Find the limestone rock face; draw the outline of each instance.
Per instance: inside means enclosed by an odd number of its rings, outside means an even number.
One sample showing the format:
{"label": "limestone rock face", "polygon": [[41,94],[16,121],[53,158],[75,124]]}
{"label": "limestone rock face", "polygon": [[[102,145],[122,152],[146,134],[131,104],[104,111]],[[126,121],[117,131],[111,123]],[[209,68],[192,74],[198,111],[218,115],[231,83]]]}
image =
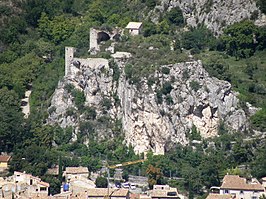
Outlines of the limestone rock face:
{"label": "limestone rock face", "polygon": [[207,28],[213,31],[214,33],[219,34],[221,33],[223,27],[240,21],[246,19],[254,18],[255,15],[258,15],[255,23],[261,26],[266,24],[265,17],[260,11],[256,5],[256,0],[181,0],[183,1],[177,0],[161,0],[161,4],[157,6],[156,10],[157,9],[164,11],[165,9],[169,10],[174,7],[179,6],[183,12],[184,17],[186,21],[189,26],[195,27],[199,24],[206,24]]}
{"label": "limestone rock face", "polygon": [[[158,154],[162,154],[177,143],[185,144],[189,141],[187,137],[194,125],[204,138],[215,136],[217,135],[219,125],[222,121],[233,130],[238,130],[242,131],[248,128],[246,114],[238,105],[237,93],[232,92],[230,83],[210,77],[203,67],[201,61],[195,61],[164,66],[170,70],[169,74],[165,74],[160,71],[156,71],[152,76],[158,80],[152,84],[144,77],[138,85],[130,84],[124,73],[124,68],[125,64],[122,61],[117,63],[121,73],[117,82],[113,78],[113,68],[102,64],[96,65],[93,67],[82,65],[78,68],[72,64],[70,69],[75,72],[68,75],[60,82],[53,96],[49,113],[48,123],[53,124],[58,124],[62,127],[73,126],[77,135],[80,127],[80,122],[87,121],[83,114],[77,114],[73,115],[69,114],[69,109],[77,111],[73,96],[66,89],[66,85],[70,84],[80,91],[84,92],[86,99],[85,106],[95,108],[97,114],[96,119],[107,115],[113,121],[121,120],[126,143],[133,146],[135,152],[139,153],[151,150]],[[96,131],[99,137],[109,136],[114,137],[114,133],[112,129],[105,127]],[[103,99],[109,99],[111,106],[107,109],[103,110]]]}

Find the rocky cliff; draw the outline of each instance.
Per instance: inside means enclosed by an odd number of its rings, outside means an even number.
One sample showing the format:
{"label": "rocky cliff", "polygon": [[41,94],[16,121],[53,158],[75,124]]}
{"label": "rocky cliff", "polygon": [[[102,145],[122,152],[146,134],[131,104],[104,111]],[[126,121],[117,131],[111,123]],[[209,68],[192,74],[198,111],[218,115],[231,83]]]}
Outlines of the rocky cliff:
{"label": "rocky cliff", "polygon": [[[266,25],[266,20],[265,15],[262,14],[256,4],[256,0],[181,0],[161,0],[159,5],[157,6],[155,10],[162,12],[169,10],[174,7],[179,6],[183,12],[184,17],[188,25],[194,27],[199,24],[203,24],[212,31],[217,34],[221,33],[223,27],[245,19],[249,19],[256,20],[256,25]],[[155,13],[150,13],[156,15],[156,11],[152,11]]]}
{"label": "rocky cliff", "polygon": [[[74,138],[75,140],[80,131],[80,125],[88,120],[93,120],[98,126],[95,130],[95,136],[99,138],[116,136],[114,132],[114,126],[110,125],[100,125],[107,122],[102,120],[103,117],[107,118],[109,124],[117,121],[121,121],[126,143],[131,144],[134,148],[135,152],[140,153],[150,149],[157,153],[163,154],[165,150],[170,148],[176,143],[187,144],[189,135],[193,124],[204,138],[211,137],[217,135],[219,124],[224,123],[233,130],[237,130],[244,131],[247,127],[247,119],[244,111],[238,105],[238,101],[236,93],[232,92],[230,83],[209,76],[203,67],[201,61],[195,61],[164,66],[165,72],[158,70],[151,74],[156,81],[149,81],[144,77],[138,85],[133,84],[128,81],[124,72],[125,63],[121,61],[117,61],[116,65],[120,72],[119,78],[114,78],[114,67],[110,67],[107,60],[103,59],[73,59],[69,64],[68,74],[64,78],[59,84],[53,96],[49,113],[48,123],[53,124],[58,124],[62,127],[73,126],[75,130]],[[86,112],[78,109],[75,103],[75,99],[69,90],[70,85],[76,89],[84,93],[86,99],[84,108],[89,107],[95,110],[95,116],[90,117],[86,116]]]}

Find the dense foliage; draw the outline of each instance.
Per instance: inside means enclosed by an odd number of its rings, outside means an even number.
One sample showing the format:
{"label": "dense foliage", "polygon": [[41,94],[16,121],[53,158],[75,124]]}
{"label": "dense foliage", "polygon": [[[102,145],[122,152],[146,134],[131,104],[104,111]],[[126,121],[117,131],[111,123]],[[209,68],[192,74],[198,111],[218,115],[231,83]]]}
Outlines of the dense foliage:
{"label": "dense foliage", "polygon": [[[88,56],[89,36],[89,29],[94,26],[109,29],[113,27],[124,27],[130,21],[143,21],[143,35],[132,37],[125,34],[115,48],[119,51],[127,51],[132,53],[133,57],[127,64],[123,71],[113,62],[109,65],[114,70],[113,80],[118,82],[120,75],[124,72],[130,83],[135,84],[140,88],[143,77],[147,79],[149,87],[159,80],[152,75],[158,69],[164,74],[169,74],[169,68],[162,65],[188,60],[188,55],[193,54],[195,58],[201,58],[206,69],[211,75],[231,82],[234,89],[240,93],[241,105],[246,108],[245,101],[263,108],[250,118],[252,128],[262,131],[266,131],[265,123],[266,117],[266,81],[265,76],[266,62],[265,58],[266,36],[266,27],[257,27],[250,21],[243,21],[227,27],[219,38],[215,38],[207,28],[201,26],[184,31],[185,20],[179,6],[161,14],[156,24],[148,17],[144,17],[160,2],[156,0],[140,0],[136,1],[116,0],[34,0],[20,1],[12,0],[12,6],[1,2],[0,7],[0,69],[0,152],[12,152],[13,158],[11,163],[10,172],[16,170],[25,171],[41,177],[50,183],[52,194],[59,192],[62,176],[56,178],[47,174],[47,169],[59,164],[63,167],[70,166],[86,166],[91,171],[98,171],[102,166],[103,160],[108,160],[109,164],[114,164],[144,158],[134,154],[133,148],[125,146],[123,141],[122,124],[120,120],[112,121],[107,114],[99,117],[94,107],[86,107],[84,94],[67,84],[65,88],[72,97],[78,110],[72,109],[67,110],[68,115],[74,115],[83,114],[87,121],[81,123],[76,142],[72,141],[73,135],[73,129],[46,125],[47,116],[53,112],[56,107],[49,107],[51,96],[64,73],[64,46],[73,46],[78,49],[77,56]],[[189,194],[191,198],[196,194],[202,195],[210,186],[219,185],[222,177],[226,172],[238,172],[237,166],[243,164],[250,166],[250,170],[241,170],[242,175],[253,175],[257,177],[266,176],[265,163],[265,141],[254,138],[248,139],[238,133],[231,135],[221,123],[220,137],[210,140],[203,140],[195,127],[187,135],[192,146],[182,146],[178,145],[163,156],[154,156],[148,155],[148,159],[143,165],[139,164],[125,168],[125,173],[148,175],[150,185],[157,183],[168,183]],[[156,92],[158,104],[165,98],[168,104],[173,103],[170,94],[172,87],[171,83],[173,79],[157,87]],[[20,106],[26,90],[33,90],[30,99],[31,113],[29,118],[24,118]],[[110,129],[116,139],[107,139],[97,140],[97,128]],[[101,102],[102,110],[109,110],[112,105],[111,99],[105,98]],[[196,80],[189,84],[192,90],[197,91],[200,86]],[[106,178],[98,178],[98,186],[106,186]],[[258,0],[258,4],[263,12],[265,5],[262,0]],[[120,101],[118,97],[114,95],[115,106],[119,106]],[[192,140],[198,140],[200,144],[192,145]],[[104,52],[99,55],[110,57],[108,53]],[[90,139],[88,145],[83,144],[86,139]],[[182,177],[178,181],[169,177]]]}

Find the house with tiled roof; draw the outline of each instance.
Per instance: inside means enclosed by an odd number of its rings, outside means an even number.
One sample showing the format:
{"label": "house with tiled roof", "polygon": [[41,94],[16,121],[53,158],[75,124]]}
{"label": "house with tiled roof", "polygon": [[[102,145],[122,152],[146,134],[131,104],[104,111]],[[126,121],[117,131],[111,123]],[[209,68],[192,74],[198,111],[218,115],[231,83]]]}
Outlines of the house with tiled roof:
{"label": "house with tiled roof", "polygon": [[66,167],[65,172],[64,170],[63,177],[64,175],[66,179],[70,181],[70,180],[84,178],[88,178],[89,174],[88,168],[86,167]]}
{"label": "house with tiled roof", "polygon": [[11,158],[11,156],[5,155],[0,155],[0,172],[5,170],[8,169],[8,164]]}
{"label": "house with tiled roof", "polygon": [[207,197],[206,199],[233,199],[233,196],[229,195],[231,194],[227,194],[219,195],[221,194],[210,193]]}
{"label": "house with tiled roof", "polygon": [[154,185],[153,190],[150,191],[150,197],[153,199],[183,199],[184,197],[183,195],[179,194],[176,188],[173,188],[168,185]]}
{"label": "house with tiled roof", "polygon": [[234,197],[232,198],[241,199],[257,199],[264,194],[266,194],[265,191],[264,187],[262,185],[257,179],[253,178],[251,180],[247,180],[246,178],[241,177],[237,175],[225,175],[223,179],[222,184],[220,188],[220,195],[227,195],[229,194]]}
{"label": "house with tiled roof", "polygon": [[47,198],[48,196],[49,187],[50,187],[49,183],[43,181],[38,177],[33,176],[24,172],[21,172],[15,171],[13,176],[11,176],[7,179],[3,179],[0,183],[0,198],[11,198],[12,194],[13,194],[18,198],[24,199],[35,198]]}
{"label": "house with tiled roof", "polygon": [[101,188],[90,188],[92,189],[88,189],[87,193],[86,198],[91,199],[103,199],[107,197],[111,199],[129,199],[129,190],[127,189],[123,189]]}

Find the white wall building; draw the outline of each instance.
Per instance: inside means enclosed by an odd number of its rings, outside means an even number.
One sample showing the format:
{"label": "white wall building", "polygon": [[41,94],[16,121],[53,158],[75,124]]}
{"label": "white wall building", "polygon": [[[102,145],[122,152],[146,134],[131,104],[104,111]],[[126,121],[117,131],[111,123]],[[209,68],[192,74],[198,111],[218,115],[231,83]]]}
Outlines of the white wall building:
{"label": "white wall building", "polygon": [[129,22],[127,26],[126,27],[126,28],[129,32],[131,35],[139,35],[141,33],[142,27],[142,22]]}
{"label": "white wall building", "polygon": [[220,194],[223,195],[228,194],[232,195],[235,199],[257,199],[264,194],[266,195],[264,187],[263,187],[257,179],[253,178],[253,179],[249,181],[237,175],[225,175],[223,179],[222,185],[220,188]]}

